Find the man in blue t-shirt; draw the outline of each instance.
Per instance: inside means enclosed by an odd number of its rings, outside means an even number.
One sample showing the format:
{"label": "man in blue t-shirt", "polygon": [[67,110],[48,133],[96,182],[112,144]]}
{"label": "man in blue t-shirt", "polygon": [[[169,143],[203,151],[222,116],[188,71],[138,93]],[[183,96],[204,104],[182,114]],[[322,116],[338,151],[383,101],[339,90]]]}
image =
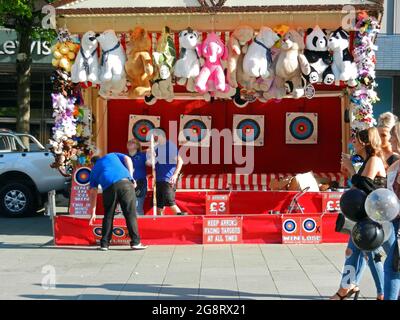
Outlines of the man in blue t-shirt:
{"label": "man in blue t-shirt", "polygon": [[[155,157],[156,185],[156,191],[157,211],[158,215],[162,215],[164,211],[165,207],[169,207],[177,215],[185,215],[176,204],[175,199],[176,185],[184,162],[179,154],[179,151],[176,145],[166,139],[165,131],[159,127],[153,132],[156,143],[154,159]],[[148,158],[150,158],[152,154],[148,154]]]}
{"label": "man in blue t-shirt", "polygon": [[133,177],[134,168],[131,158],[123,154],[117,153],[111,153],[101,158],[97,157],[92,157],[92,162],[93,166],[90,177],[90,190],[89,194],[91,217],[89,224],[92,226],[96,219],[96,210],[98,187],[100,185],[103,191],[103,205],[105,210],[102,225],[102,237],[100,245],[101,251],[107,251],[112,238],[113,228],[113,220],[117,204],[119,203],[123,212],[130,237],[131,237],[131,248],[134,250],[142,250],[147,248],[141,244],[140,239],[137,222],[136,211],[136,198],[135,191],[136,183]]}

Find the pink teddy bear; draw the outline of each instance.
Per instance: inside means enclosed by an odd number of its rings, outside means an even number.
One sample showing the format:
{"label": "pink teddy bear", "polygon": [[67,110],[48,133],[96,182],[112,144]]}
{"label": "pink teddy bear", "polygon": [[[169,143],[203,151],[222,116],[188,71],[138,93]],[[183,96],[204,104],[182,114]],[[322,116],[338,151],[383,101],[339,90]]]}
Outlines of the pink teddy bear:
{"label": "pink teddy bear", "polygon": [[205,57],[205,63],[201,70],[199,75],[196,79],[195,84],[196,91],[200,93],[204,93],[214,89],[221,92],[226,93],[231,89],[226,82],[224,71],[220,60],[228,60],[228,50],[219,37],[213,32],[207,35],[207,37],[203,43],[197,46],[197,50],[200,57]]}

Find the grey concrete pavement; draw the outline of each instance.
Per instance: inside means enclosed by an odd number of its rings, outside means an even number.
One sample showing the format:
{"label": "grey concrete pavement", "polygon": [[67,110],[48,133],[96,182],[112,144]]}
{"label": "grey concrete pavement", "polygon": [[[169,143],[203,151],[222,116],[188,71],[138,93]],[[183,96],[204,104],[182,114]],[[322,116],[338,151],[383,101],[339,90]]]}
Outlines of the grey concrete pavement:
{"label": "grey concrete pavement", "polygon": [[[0,218],[0,299],[308,299],[326,299],[337,290],[344,257],[345,245],[240,245],[206,246],[199,245],[187,246],[151,246],[148,250],[139,252],[130,251],[127,247],[114,247],[108,252],[99,252],[96,248],[76,247],[52,247],[51,224],[48,217],[38,216],[24,219],[12,219]],[[362,298],[375,299],[375,288],[369,271],[367,270],[360,287]],[[55,278],[55,288],[48,288],[52,283],[52,274]]]}

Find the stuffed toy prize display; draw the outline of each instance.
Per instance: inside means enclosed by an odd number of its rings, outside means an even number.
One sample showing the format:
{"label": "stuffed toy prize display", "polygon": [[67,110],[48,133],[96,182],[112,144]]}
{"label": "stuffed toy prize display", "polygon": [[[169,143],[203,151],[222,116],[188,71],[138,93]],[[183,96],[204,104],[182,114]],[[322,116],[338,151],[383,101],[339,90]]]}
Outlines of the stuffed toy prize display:
{"label": "stuffed toy prize display", "polygon": [[132,98],[143,97],[151,94],[151,85],[150,81],[153,75],[154,71],[151,54],[151,40],[146,30],[138,26],[135,30],[130,32],[130,41],[131,45],[127,60],[125,67],[126,72],[131,85],[129,91],[129,97]]}

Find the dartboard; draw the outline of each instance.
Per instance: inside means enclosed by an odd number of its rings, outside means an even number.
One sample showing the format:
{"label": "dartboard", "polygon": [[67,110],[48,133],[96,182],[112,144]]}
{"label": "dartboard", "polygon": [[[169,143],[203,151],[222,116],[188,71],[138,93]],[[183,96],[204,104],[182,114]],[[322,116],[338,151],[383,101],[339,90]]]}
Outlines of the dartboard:
{"label": "dartboard", "polygon": [[82,167],[82,168],[77,169],[74,176],[74,179],[77,184],[83,186],[87,185],[90,183],[90,179],[91,169],[86,167]]}
{"label": "dartboard", "polygon": [[117,227],[113,229],[113,235],[115,235],[117,237],[123,237],[125,235],[125,231],[121,228],[119,227]]}
{"label": "dartboard", "polygon": [[184,126],[184,131],[183,131],[185,139],[188,141],[198,143],[202,141],[203,141],[206,136],[207,132],[207,127],[205,123],[200,120],[195,119],[188,121]]}
{"label": "dartboard", "polygon": [[102,235],[102,228],[100,227],[95,227],[93,230],[93,232],[96,236],[101,237]]}
{"label": "dartboard", "polygon": [[309,233],[313,232],[316,228],[316,223],[313,219],[309,218],[303,221],[303,230]]}
{"label": "dartboard", "polygon": [[297,225],[295,221],[291,219],[287,219],[283,224],[283,229],[284,227],[285,232],[290,233],[292,233],[296,231],[297,227]]}
{"label": "dartboard", "polygon": [[150,121],[145,119],[144,120],[140,120],[138,121],[133,125],[132,132],[133,137],[142,143],[148,142],[148,135],[151,130],[155,129],[155,128],[154,124]]}
{"label": "dartboard", "polygon": [[306,117],[301,116],[296,118],[295,118],[290,125],[290,131],[293,137],[299,140],[305,140],[309,138],[310,138],[314,131],[314,126],[310,119]]}
{"label": "dartboard", "polygon": [[287,113],[286,118],[287,125],[286,134],[286,142],[293,144],[317,144],[317,127],[318,115],[314,113]]}
{"label": "dartboard", "polygon": [[234,144],[237,145],[245,145],[264,146],[264,115],[233,115],[233,122]]}
{"label": "dartboard", "polygon": [[144,146],[149,146],[150,144],[149,134],[151,130],[156,128],[160,126],[160,117],[156,116],[134,115],[130,115],[129,119],[128,140],[136,139]]}
{"label": "dartboard", "polygon": [[259,125],[255,120],[251,119],[246,119],[241,121],[240,121],[238,125],[236,130],[237,130],[238,137],[244,142],[252,142],[256,141],[259,137],[260,135],[261,129]]}
{"label": "dartboard", "polygon": [[180,115],[180,126],[179,141],[180,145],[193,146],[209,147],[210,143],[211,120],[211,116],[199,115]]}

